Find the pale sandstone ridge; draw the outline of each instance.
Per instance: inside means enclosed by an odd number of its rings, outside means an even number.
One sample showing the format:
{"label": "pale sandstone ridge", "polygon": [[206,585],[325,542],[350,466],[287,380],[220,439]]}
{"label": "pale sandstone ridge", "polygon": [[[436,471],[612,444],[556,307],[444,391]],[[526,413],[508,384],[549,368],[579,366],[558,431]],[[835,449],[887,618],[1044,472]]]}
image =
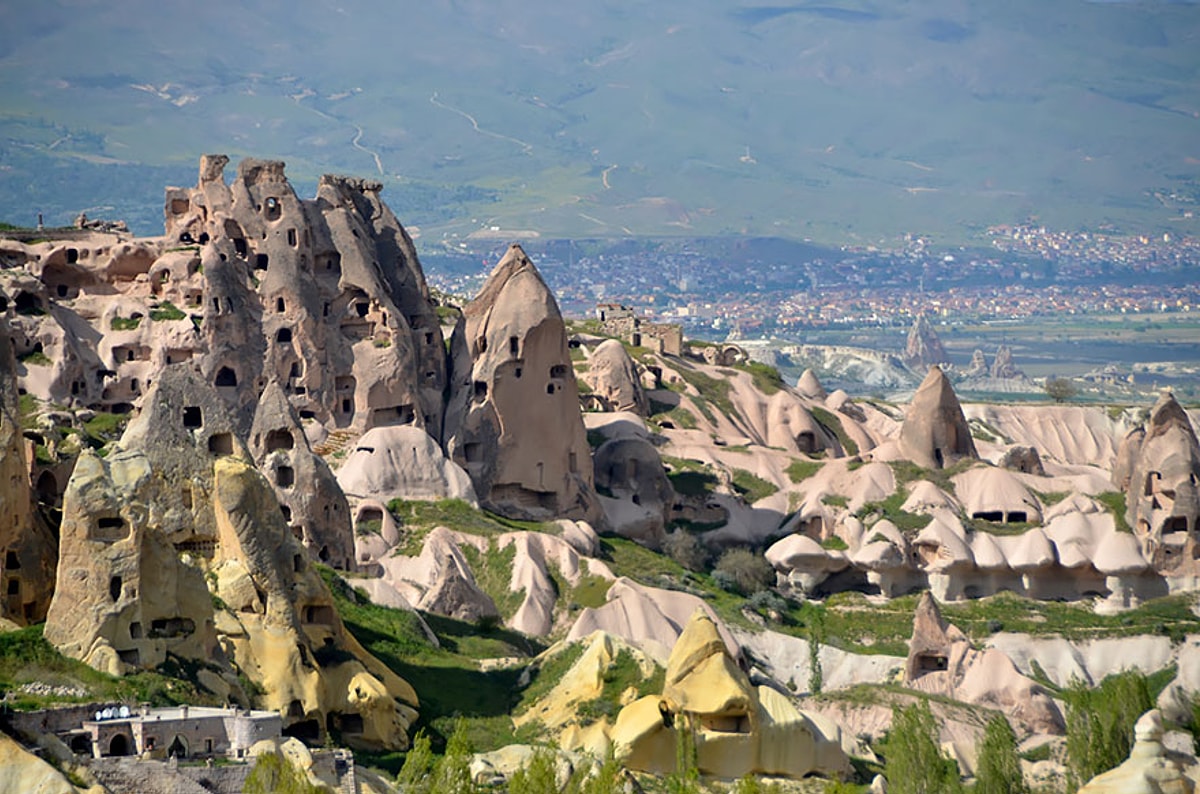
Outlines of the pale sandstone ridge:
{"label": "pale sandstone ridge", "polygon": [[17,369],[7,321],[0,315],[0,517],[0,592],[5,594],[0,601],[0,626],[4,619],[25,625],[43,620],[50,602],[57,558],[57,544],[46,522],[34,508],[26,441],[20,423]]}
{"label": "pale sandstone ridge", "polygon": [[1195,788],[1194,781],[1185,775],[1176,761],[1169,757],[1163,745],[1164,728],[1161,713],[1155,708],[1143,715],[1135,725],[1135,743],[1127,760],[1119,766],[1094,778],[1079,790],[1079,794],[1191,794]]}
{"label": "pale sandstone ridge", "polygon": [[814,773],[837,778],[849,772],[849,761],[841,747],[841,730],[823,718],[801,712],[790,699],[770,687],[753,685],[729,654],[714,622],[701,610],[696,611],[686,625],[668,660],[663,694],[637,699],[621,710],[610,734],[615,755],[631,768],[665,775],[675,770],[676,732],[683,730],[695,731],[696,763],[701,772],[731,779],[748,775],[774,775],[800,778]]}
{"label": "pale sandstone ridge", "polygon": [[478,296],[464,310],[466,343],[473,366],[469,381],[455,384],[455,418],[461,410],[461,419],[450,432],[447,447],[453,459],[469,473],[481,504],[509,517],[544,519],[558,516],[596,520],[598,512],[592,479],[591,452],[580,413],[578,391],[561,314],[551,292],[521,247],[514,244],[493,270]]}
{"label": "pale sandstone ridge", "polygon": [[978,457],[972,436],[960,404],[949,381],[939,367],[933,366],[915,394],[906,412],[900,435],[900,449],[906,458],[926,468],[944,468],[962,459]]}
{"label": "pale sandstone ridge", "polygon": [[930,324],[924,314],[919,314],[915,320],[907,338],[903,360],[905,364],[918,373],[926,370],[932,366],[941,366],[949,363],[949,359],[940,340]]}
{"label": "pale sandstone ridge", "polygon": [[379,748],[404,748],[417,701],[412,688],[364,651],[345,629],[334,608],[332,596],[285,521],[271,486],[255,469],[221,397],[187,363],[164,369],[147,395],[145,408],[129,425],[118,448],[104,460],[87,451],[81,456],[65,497],[57,584],[44,636],[62,652],[112,674],[156,667],[171,655],[204,663],[199,682],[220,697],[247,702],[236,675],[242,673],[264,691],[255,705],[282,712],[287,730],[317,740],[329,725],[339,728],[350,744]]}

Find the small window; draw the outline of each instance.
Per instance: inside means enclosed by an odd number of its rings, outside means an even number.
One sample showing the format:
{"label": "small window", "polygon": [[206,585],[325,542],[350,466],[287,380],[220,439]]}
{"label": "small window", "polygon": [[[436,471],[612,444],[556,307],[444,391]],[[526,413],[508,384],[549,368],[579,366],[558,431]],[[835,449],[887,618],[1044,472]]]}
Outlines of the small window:
{"label": "small window", "polygon": [[231,367],[223,367],[218,370],[214,380],[214,385],[218,387],[236,387],[238,382],[236,373]]}
{"label": "small window", "polygon": [[280,328],[276,333],[275,339],[276,343],[280,343],[280,344],[292,342],[292,332],[290,328]]}
{"label": "small window", "polygon": [[275,471],[275,478],[277,486],[285,488],[291,487],[294,483],[295,477],[294,469],[289,466],[279,466]]}
{"label": "small window", "polygon": [[233,455],[232,433],[224,432],[226,433],[216,433],[209,437],[208,444],[209,452],[213,454],[222,455]]}
{"label": "small window", "polygon": [[296,229],[292,228],[287,230],[287,238],[288,244],[294,247],[298,246],[298,238]]}
{"label": "small window", "polygon": [[516,356],[519,351],[519,338],[516,336],[509,336],[509,346],[510,354]]}
{"label": "small window", "polygon": [[276,299],[276,313],[285,313],[285,302],[284,298],[280,297]]}
{"label": "small window", "polygon": [[294,448],[294,439],[292,433],[286,429],[277,429],[269,432],[266,437],[266,450],[268,453],[278,450],[286,450]]}
{"label": "small window", "polygon": [[264,253],[259,253],[255,255],[255,261],[254,266],[255,270],[268,270],[269,259],[268,255]]}
{"label": "small window", "polygon": [[118,601],[120,597],[122,589],[122,577],[118,576],[113,576],[110,580],[110,584],[109,589],[110,599],[114,602]]}
{"label": "small window", "polygon": [[264,216],[269,221],[273,221],[278,220],[281,216],[281,204],[278,198],[274,197],[268,197],[264,204]]}

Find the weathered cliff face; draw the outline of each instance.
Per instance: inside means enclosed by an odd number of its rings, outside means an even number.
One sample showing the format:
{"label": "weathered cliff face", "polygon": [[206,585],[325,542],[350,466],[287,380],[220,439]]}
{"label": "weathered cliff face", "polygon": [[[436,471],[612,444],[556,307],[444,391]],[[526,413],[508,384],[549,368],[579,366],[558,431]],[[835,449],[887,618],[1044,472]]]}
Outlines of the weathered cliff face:
{"label": "weathered cliff face", "polygon": [[521,248],[515,244],[493,270],[479,295],[465,308],[465,339],[473,364],[470,382],[455,385],[465,406],[459,426],[450,429],[447,450],[470,475],[481,504],[508,516],[539,519],[561,516],[593,520],[597,516],[590,452],[579,408],[578,392],[561,314],[551,292]]}
{"label": "weathered cliff face", "polygon": [[242,672],[263,690],[258,706],[285,713],[285,729],[308,739],[319,739],[330,724],[338,727],[349,742],[370,747],[403,747],[417,701],[412,689],[367,653],[349,636],[333,607],[332,596],[285,521],[271,486],[255,468],[221,396],[188,364],[165,369],[147,395],[143,411],[129,425],[118,449],[104,459],[84,452],[66,492],[57,585],[44,636],[64,653],[112,674],[157,666],[170,654],[203,663],[212,675],[203,684],[217,693],[240,698],[236,672]]}
{"label": "weathered cliff face", "polygon": [[943,468],[961,459],[978,457],[970,430],[952,386],[940,368],[931,368],[915,394],[906,412],[900,435],[900,448],[905,457],[926,468]]}
{"label": "weathered cliff face", "polygon": [[23,625],[43,620],[49,604],[57,558],[57,544],[48,526],[34,508],[33,494],[30,484],[26,445],[20,424],[19,400],[15,360],[7,322],[0,316],[0,516],[5,516],[0,525],[0,593],[4,594],[0,604],[0,617]]}
{"label": "weathered cliff face", "polygon": [[1127,485],[1127,521],[1139,535],[1148,538],[1151,545],[1159,545],[1169,534],[1196,532],[1200,527],[1200,445],[1189,418],[1172,394],[1165,392],[1152,409],[1144,437],[1135,452],[1130,448],[1129,455],[1137,454]]}
{"label": "weathered cliff face", "polygon": [[299,420],[279,385],[273,381],[268,384],[259,401],[249,436],[249,447],[255,463],[268,479],[280,504],[280,509],[293,534],[309,551],[311,557],[341,570],[353,570],[353,535],[348,502],[328,464],[312,451]]}

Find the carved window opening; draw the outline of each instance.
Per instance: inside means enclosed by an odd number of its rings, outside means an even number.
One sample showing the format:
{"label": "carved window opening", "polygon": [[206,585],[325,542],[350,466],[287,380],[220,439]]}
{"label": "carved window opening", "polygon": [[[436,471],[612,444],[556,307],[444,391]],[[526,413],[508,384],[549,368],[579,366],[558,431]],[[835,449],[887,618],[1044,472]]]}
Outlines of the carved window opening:
{"label": "carved window opening", "polygon": [[275,471],[275,475],[276,485],[280,487],[287,488],[291,487],[294,483],[295,479],[295,473],[293,468],[289,466],[279,466]]}
{"label": "carved window opening", "polygon": [[202,412],[200,406],[188,406],[183,409],[183,424],[185,428],[192,429],[200,428],[202,425]]}
{"label": "carved window opening", "polygon": [[110,578],[109,591],[110,599],[114,602],[118,601],[120,597],[123,583],[121,576],[114,576]]}
{"label": "carved window opening", "polygon": [[293,247],[298,247],[298,239],[297,230],[293,228],[289,228],[287,231],[287,240],[289,245]]}
{"label": "carved window opening", "polygon": [[277,344],[292,343],[292,330],[289,328],[280,328],[276,333],[275,340]]}
{"label": "carved window opening", "polygon": [[294,439],[292,434],[289,430],[283,429],[277,429],[269,432],[266,437],[266,450],[268,453],[278,450],[294,449]]}
{"label": "carved window opening", "polygon": [[264,217],[269,221],[273,221],[278,220],[281,216],[281,204],[278,198],[274,197],[268,197],[264,204]]}
{"label": "carved window opening", "polygon": [[18,556],[14,550],[7,550],[5,556],[5,570],[19,570],[21,567]]}
{"label": "carved window opening", "polygon": [[509,336],[509,350],[511,355],[516,356],[519,351],[519,338],[516,336]]}
{"label": "carved window opening", "polygon": [[214,385],[218,387],[236,387],[238,383],[236,372],[231,367],[221,367],[216,374],[214,381]]}
{"label": "carved window opening", "polygon": [[226,433],[216,433],[210,436],[208,442],[209,453],[221,455],[233,455],[233,450],[232,433],[224,432]]}
{"label": "carved window opening", "polygon": [[256,270],[267,270],[269,265],[269,256],[264,253],[259,253],[255,255],[254,268]]}

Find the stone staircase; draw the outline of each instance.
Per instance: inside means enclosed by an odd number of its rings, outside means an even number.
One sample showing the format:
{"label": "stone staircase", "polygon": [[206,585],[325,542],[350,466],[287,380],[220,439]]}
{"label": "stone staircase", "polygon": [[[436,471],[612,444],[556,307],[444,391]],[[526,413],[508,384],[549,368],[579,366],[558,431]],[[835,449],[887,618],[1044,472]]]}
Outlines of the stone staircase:
{"label": "stone staircase", "polygon": [[322,443],[312,448],[314,453],[323,457],[328,458],[334,454],[344,449],[360,436],[357,432],[349,430],[333,430]]}

